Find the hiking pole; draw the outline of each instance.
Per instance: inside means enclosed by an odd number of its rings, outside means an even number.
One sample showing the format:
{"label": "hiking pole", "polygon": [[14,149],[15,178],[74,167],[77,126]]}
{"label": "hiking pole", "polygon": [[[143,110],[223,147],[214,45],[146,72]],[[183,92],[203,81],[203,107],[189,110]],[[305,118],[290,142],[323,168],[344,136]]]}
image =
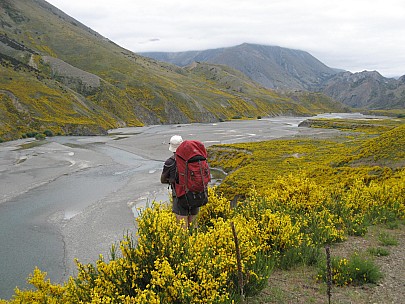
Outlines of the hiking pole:
{"label": "hiking pole", "polygon": [[235,228],[234,223],[235,222],[231,222],[230,224],[231,226],[235,244],[236,252],[237,265],[238,273],[238,282],[241,296],[243,301],[244,301],[244,293],[243,288],[244,284],[243,279],[243,275],[242,268],[240,251],[239,244]]}
{"label": "hiking pole", "polygon": [[327,275],[326,273],[327,281],[327,289],[328,303],[331,304],[331,291],[332,279],[331,266],[331,262],[330,249],[329,245],[327,245],[325,246],[327,261]]}

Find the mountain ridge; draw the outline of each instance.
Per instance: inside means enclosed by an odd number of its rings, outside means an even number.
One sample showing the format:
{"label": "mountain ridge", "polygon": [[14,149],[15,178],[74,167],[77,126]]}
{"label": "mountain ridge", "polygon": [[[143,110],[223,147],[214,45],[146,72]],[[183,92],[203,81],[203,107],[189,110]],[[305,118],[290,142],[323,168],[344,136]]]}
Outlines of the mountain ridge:
{"label": "mountain ridge", "polygon": [[280,47],[281,46],[270,46],[248,43],[244,43],[237,46],[200,51],[172,52],[167,53],[163,52],[147,52],[139,53],[140,55],[171,63],[176,65],[183,66],[190,64],[194,61],[202,61],[217,64],[224,64],[241,71],[253,80],[271,89],[307,89],[317,84],[320,78],[325,79],[335,74],[335,69],[330,68],[305,51]]}
{"label": "mountain ridge", "polygon": [[[405,88],[402,75],[399,79],[391,78],[385,78],[376,71],[366,71],[355,73],[327,66],[307,52],[275,46],[244,43],[236,46],[209,50],[181,52],[144,52],[138,54],[181,66],[189,64],[194,61],[203,61],[212,63],[228,65],[240,71],[265,87],[281,91],[307,90],[313,92],[320,92],[350,107],[369,109],[405,109]],[[360,86],[357,79],[361,79],[365,84]]]}
{"label": "mountain ridge", "polygon": [[386,78],[376,71],[364,71],[355,73],[347,72],[338,73],[333,77],[323,82],[321,91],[327,95],[351,107],[357,108],[380,109],[405,109],[405,76],[400,77],[398,80],[393,78]]}

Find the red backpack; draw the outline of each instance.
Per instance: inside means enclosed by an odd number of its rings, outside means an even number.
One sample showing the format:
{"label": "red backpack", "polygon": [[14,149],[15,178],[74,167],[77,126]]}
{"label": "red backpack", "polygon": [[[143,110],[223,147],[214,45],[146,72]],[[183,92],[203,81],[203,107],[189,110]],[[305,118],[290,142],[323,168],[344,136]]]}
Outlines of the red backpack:
{"label": "red backpack", "polygon": [[[205,146],[202,142],[194,140],[187,140],[182,142],[176,150],[175,157],[176,161],[177,179],[175,185],[175,191],[180,203],[186,201],[188,207],[190,208],[204,206],[208,201],[207,187],[211,179],[210,170],[207,160],[207,154]],[[180,199],[185,195],[185,200]]]}

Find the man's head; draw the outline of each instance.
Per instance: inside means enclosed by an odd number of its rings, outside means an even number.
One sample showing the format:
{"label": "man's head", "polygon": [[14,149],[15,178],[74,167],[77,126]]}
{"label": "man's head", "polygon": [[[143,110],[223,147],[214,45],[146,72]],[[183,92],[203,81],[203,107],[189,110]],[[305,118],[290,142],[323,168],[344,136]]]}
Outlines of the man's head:
{"label": "man's head", "polygon": [[179,135],[175,135],[171,137],[169,144],[169,150],[172,152],[176,152],[176,150],[178,147],[183,141],[182,137]]}

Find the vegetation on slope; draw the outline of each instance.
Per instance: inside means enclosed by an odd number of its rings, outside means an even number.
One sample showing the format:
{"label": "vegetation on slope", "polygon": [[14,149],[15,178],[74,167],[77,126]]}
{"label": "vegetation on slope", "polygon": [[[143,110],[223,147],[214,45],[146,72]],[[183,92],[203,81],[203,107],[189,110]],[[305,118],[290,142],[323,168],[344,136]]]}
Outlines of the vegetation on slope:
{"label": "vegetation on slope", "polygon": [[[321,119],[309,121],[312,127],[323,127],[338,128],[347,132],[333,140],[307,139],[274,140],[265,142],[232,144],[210,147],[211,165],[215,167],[220,167],[229,173],[218,189],[229,199],[233,199],[247,192],[253,184],[258,190],[268,188],[268,182],[286,174],[300,174],[304,172],[321,185],[340,183],[344,186],[348,186],[355,180],[361,178],[369,181],[381,178],[391,174],[397,168],[403,166],[405,141],[405,129],[403,119],[389,120],[373,120],[369,121],[359,120],[332,120]],[[328,176],[334,176],[333,181]],[[348,131],[358,131],[354,133]]]}

